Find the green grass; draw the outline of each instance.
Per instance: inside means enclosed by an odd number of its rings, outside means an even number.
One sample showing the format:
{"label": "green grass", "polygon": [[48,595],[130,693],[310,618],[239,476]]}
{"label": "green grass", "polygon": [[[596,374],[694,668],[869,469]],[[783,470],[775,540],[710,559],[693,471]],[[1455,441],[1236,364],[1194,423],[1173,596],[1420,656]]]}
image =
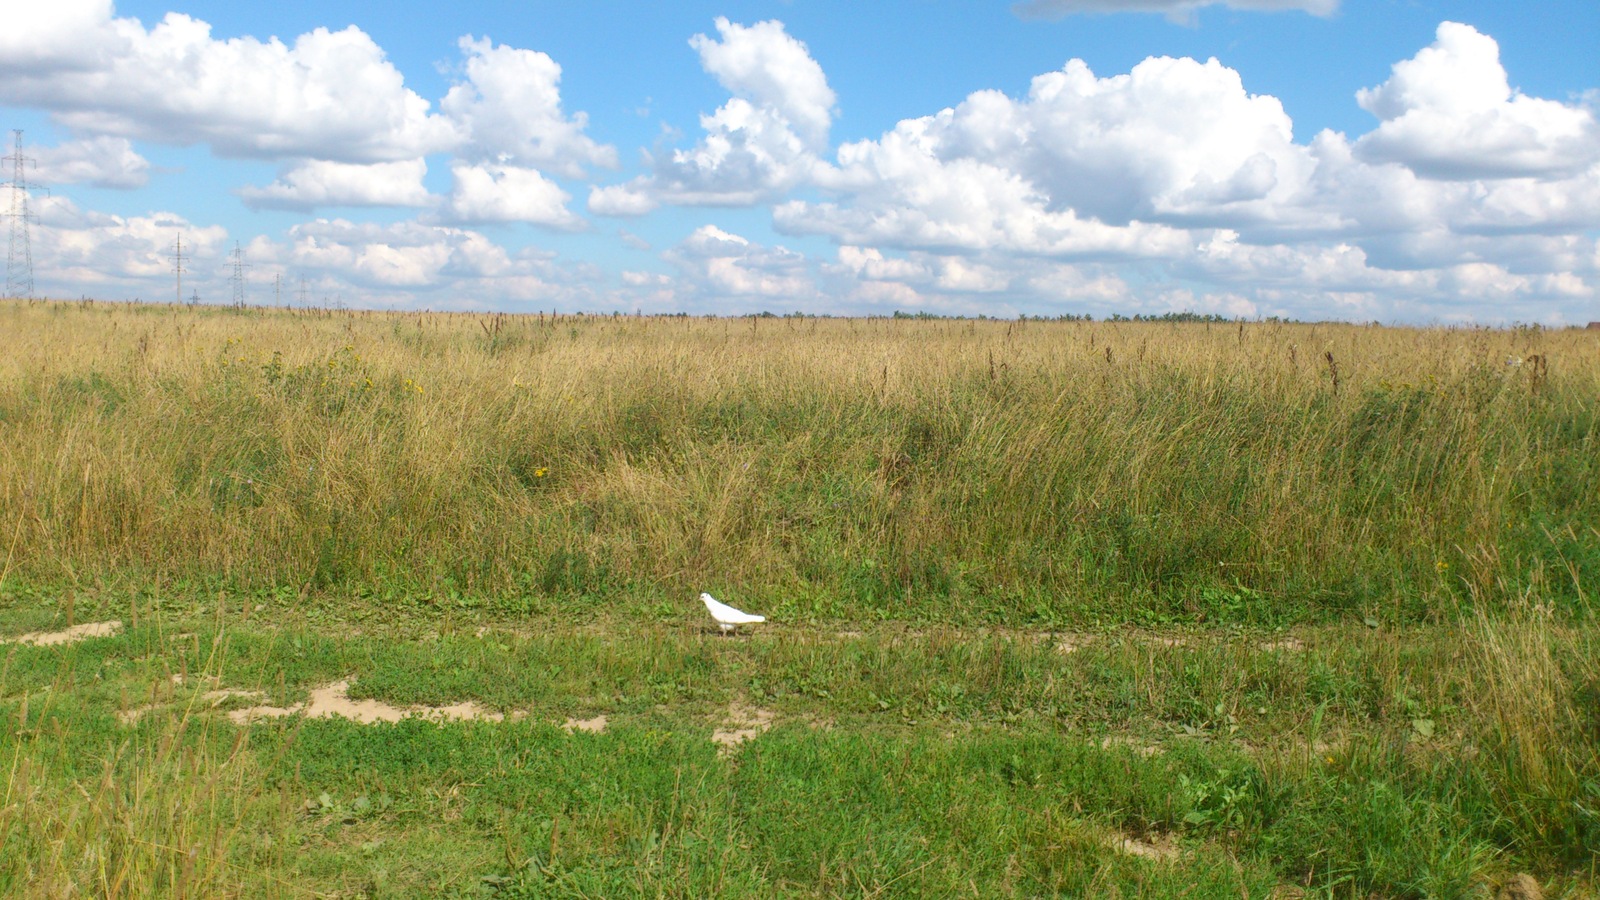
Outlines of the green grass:
{"label": "green grass", "polygon": [[[514,318],[0,303],[0,636],[118,618],[119,634],[58,647],[0,645],[0,895],[27,897],[807,897],[1489,897],[1513,873],[1532,873],[1550,897],[1593,897],[1600,874],[1600,635],[1593,588],[1600,578],[1600,344],[1587,332],[1380,329],[1342,325]],[[355,699],[421,707],[474,701],[505,721],[372,723],[290,716],[238,726],[226,713],[258,703],[289,706],[342,679]],[[703,589],[771,618],[751,636],[719,637],[692,598]],[[756,718],[772,727],[727,750],[712,735]],[[603,733],[567,733],[562,723],[602,715]],[[1504,364],[1537,353],[1548,367]]]}
{"label": "green grass", "polygon": [[[299,896],[1110,896],[1258,896],[1290,884],[1330,897],[1467,897],[1516,871],[1534,871],[1554,896],[1588,896],[1600,843],[1600,721],[1588,699],[1600,686],[1595,632],[1562,628],[1537,611],[1467,631],[1454,627],[1075,633],[870,627],[860,633],[778,624],[747,638],[720,638],[697,621],[640,625],[609,617],[582,626],[542,620],[532,629],[374,636],[314,627],[294,611],[242,621],[235,610],[222,619],[162,620],[69,647],[9,647],[0,689],[0,758],[11,771],[0,833],[14,849],[0,865],[0,894],[56,896],[29,875],[43,870],[104,895]],[[364,724],[291,718],[235,727],[199,695],[212,687],[261,688],[275,704],[302,700],[311,687],[353,676],[352,694],[404,705],[473,701],[515,716],[503,722]],[[770,711],[774,727],[726,753],[709,740],[734,705]],[[1504,682],[1512,648],[1548,654],[1542,693]],[[610,719],[604,734],[565,733],[561,721],[603,713]],[[1543,698],[1550,706],[1521,728],[1503,717]],[[100,872],[128,870],[123,891],[106,890]],[[131,726],[117,712],[151,707]]]}

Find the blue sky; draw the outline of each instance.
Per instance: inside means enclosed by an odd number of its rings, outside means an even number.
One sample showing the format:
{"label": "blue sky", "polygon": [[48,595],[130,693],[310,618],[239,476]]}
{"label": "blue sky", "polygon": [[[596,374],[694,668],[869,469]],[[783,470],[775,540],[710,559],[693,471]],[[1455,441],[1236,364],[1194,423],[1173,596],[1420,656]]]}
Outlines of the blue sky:
{"label": "blue sky", "polygon": [[1148,314],[1175,311],[1387,322],[1579,322],[1600,318],[1600,5],[1590,0],[1539,3],[1318,0],[1100,0],[645,3],[182,3],[64,0],[11,11],[0,39],[0,127],[25,130],[36,295],[163,299],[175,295],[169,255],[180,233],[190,254],[183,295],[230,300],[228,255],[237,243],[248,265],[251,302],[335,301],[354,307],[720,313]]}

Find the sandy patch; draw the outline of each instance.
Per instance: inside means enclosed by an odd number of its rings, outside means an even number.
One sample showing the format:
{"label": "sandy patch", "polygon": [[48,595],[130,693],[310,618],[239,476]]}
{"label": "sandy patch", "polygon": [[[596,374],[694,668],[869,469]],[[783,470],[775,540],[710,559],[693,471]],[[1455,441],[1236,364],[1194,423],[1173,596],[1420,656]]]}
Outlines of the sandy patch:
{"label": "sandy patch", "polygon": [[1102,749],[1109,750],[1113,748],[1122,747],[1130,748],[1142,757],[1147,758],[1159,755],[1164,752],[1164,748],[1159,744],[1138,740],[1131,736],[1125,735],[1109,735],[1101,739],[1100,745]]}
{"label": "sandy patch", "polygon": [[1024,633],[1024,637],[1036,643],[1049,643],[1057,653],[1064,655],[1070,655],[1092,645],[1096,639],[1096,635],[1083,633],[1057,632],[1042,632]]}
{"label": "sandy patch", "polygon": [[17,643],[38,646],[50,646],[74,643],[90,638],[111,636],[121,630],[123,624],[119,619],[104,622],[86,623],[55,632],[35,632],[24,634],[13,639],[0,640],[0,644]]}
{"label": "sandy patch", "polygon": [[1305,644],[1298,638],[1288,637],[1264,642],[1258,645],[1261,650],[1270,652],[1275,651],[1298,652],[1305,650]]}
{"label": "sandy patch", "polygon": [[720,746],[724,752],[730,752],[744,742],[753,738],[770,729],[776,715],[770,711],[735,702],[729,706],[723,724],[713,732],[712,741]]}
{"label": "sandy patch", "polygon": [[312,690],[308,702],[287,707],[259,706],[230,711],[229,718],[237,724],[247,724],[260,718],[275,718],[301,714],[308,718],[344,718],[363,724],[378,722],[397,722],[404,718],[415,716],[444,720],[472,720],[503,721],[503,714],[486,709],[471,701],[442,707],[418,706],[398,707],[373,699],[353,700],[348,697],[349,681],[340,681]]}
{"label": "sandy patch", "polygon": [[562,728],[570,733],[581,732],[598,734],[605,732],[608,722],[608,716],[601,714],[589,719],[581,720],[569,718],[563,723]]}
{"label": "sandy patch", "polygon": [[1108,843],[1111,848],[1128,855],[1160,861],[1173,861],[1179,858],[1181,852],[1170,834],[1157,834],[1149,836],[1150,840],[1143,840],[1123,835],[1114,836]]}

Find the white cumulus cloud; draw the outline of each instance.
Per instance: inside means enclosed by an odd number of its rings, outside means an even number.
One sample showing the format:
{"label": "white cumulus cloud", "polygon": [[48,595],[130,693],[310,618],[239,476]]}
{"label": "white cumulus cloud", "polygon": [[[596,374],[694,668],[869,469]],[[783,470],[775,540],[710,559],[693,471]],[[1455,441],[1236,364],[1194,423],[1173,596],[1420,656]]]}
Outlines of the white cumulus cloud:
{"label": "white cumulus cloud", "polygon": [[746,27],[719,17],[715,22],[721,40],[698,34],[690,42],[699,54],[703,68],[733,95],[723,106],[699,120],[705,134],[696,146],[654,159],[651,173],[626,183],[593,188],[589,198],[589,211],[605,215],[643,215],[663,203],[684,205],[745,206],[769,201],[812,179],[826,147],[837,98],[805,44],[787,33],[781,22],[767,21]]}
{"label": "white cumulus cloud", "polygon": [[30,179],[43,184],[64,184],[83,183],[105,188],[134,189],[145,186],[149,181],[150,163],[133,149],[131,142],[124,138],[97,137],[84,140],[70,141],[54,147],[25,148],[24,156],[32,156],[36,163]]}
{"label": "white cumulus cloud", "polygon": [[238,194],[251,207],[305,210],[329,206],[383,206],[416,207],[429,205],[431,199],[422,181],[426,173],[425,160],[417,159],[383,163],[355,164],[316,160],[305,161],[287,171],[276,181],[264,187],[245,187]]}
{"label": "white cumulus cloud", "polygon": [[1447,21],[1438,27],[1436,41],[1412,58],[1395,64],[1390,79],[1380,86],[1358,92],[1358,104],[1380,120],[1378,128],[1356,141],[1357,156],[1372,162],[1398,162],[1426,177],[1462,180],[1524,176],[1540,177],[1576,174],[1600,162],[1600,125],[1591,109],[1528,96],[1513,90],[1500,60],[1498,42],[1467,25]]}
{"label": "white cumulus cloud", "polygon": [[1291,123],[1276,99],[1246,94],[1236,73],[1214,61],[1156,58],[1140,63],[1130,74],[1099,79],[1079,59],[1034,80],[1028,97],[1017,101],[997,91],[981,91],[937,115],[903,121],[879,139],[842,145],[837,167],[816,180],[850,200],[846,203],[792,201],[775,209],[775,220],[782,230],[830,235],[845,243],[978,251],[997,250],[1062,256],[1148,258],[1176,255],[1191,243],[1182,226],[1244,221],[1270,221],[1286,213],[1281,200],[1297,192],[1314,167],[1308,152],[1292,143]]}
{"label": "white cumulus cloud", "polygon": [[511,252],[479,231],[416,219],[385,224],[353,222],[342,219],[319,219],[291,227],[284,241],[257,240],[247,250],[257,284],[268,284],[274,276],[282,278],[284,301],[297,302],[303,278],[310,304],[341,304],[363,308],[389,308],[473,310],[592,309],[603,299],[596,289],[601,276],[589,266],[560,263],[552,254],[530,249]]}
{"label": "white cumulus cloud", "polygon": [[466,141],[461,153],[475,159],[529,167],[542,167],[565,177],[582,177],[585,166],[615,167],[616,149],[598,143],[585,134],[588,119],[584,113],[564,114],[559,89],[562,67],[543,52],[492,44],[488,39],[461,38],[458,44],[466,59],[464,70],[467,80],[452,87],[440,104],[442,112],[456,123]]}
{"label": "white cumulus cloud", "polygon": [[174,12],[149,28],[134,18],[119,17],[108,0],[64,0],[20,9],[0,32],[0,103],[45,109],[73,134],[89,136],[73,161],[64,157],[50,170],[60,178],[123,186],[142,183],[144,169],[127,139],[174,145],[204,144],[220,156],[279,160],[286,166],[276,182],[237,191],[250,206],[302,209],[330,206],[427,206],[438,202],[423,189],[424,156],[448,152],[468,164],[448,205],[461,219],[533,222],[571,228],[573,214],[548,208],[557,191],[542,172],[579,179],[590,166],[615,167],[615,150],[588,137],[586,115],[563,111],[559,87],[562,69],[549,55],[468,36],[458,41],[463,60],[438,110],[405,85],[402,74],[370,36],[353,25],[334,32],[321,27],[287,42],[250,36],[217,40],[206,22]]}
{"label": "white cumulus cloud", "polygon": [[33,209],[39,218],[32,234],[32,253],[36,274],[37,293],[48,296],[76,296],[82,293],[160,300],[178,300],[172,260],[176,241],[181,235],[185,259],[184,300],[194,286],[221,283],[222,260],[229,235],[221,226],[198,225],[174,213],[154,212],[141,216],[118,216],[80,208],[69,197],[33,197]]}
{"label": "white cumulus cloud", "polygon": [[808,261],[803,255],[782,247],[766,247],[712,225],[706,225],[697,229],[676,247],[664,254],[666,259],[676,265],[691,288],[702,293],[725,298],[749,300],[753,298],[799,303],[814,299],[817,292]]}
{"label": "white cumulus cloud", "polygon": [[[349,162],[374,162],[416,158],[451,146],[457,139],[452,123],[430,112],[428,102],[404,86],[401,74],[369,36],[353,26],[335,32],[320,28],[287,43],[250,37],[214,40],[207,22],[171,12],[151,29],[132,18],[116,18],[111,3],[68,0],[36,7],[47,12],[26,15],[19,28],[6,28],[6,53],[0,53],[0,102],[46,109],[74,132],[180,144],[206,143],[221,155],[265,158],[302,157]],[[11,45],[32,49],[13,54]]]}
{"label": "white cumulus cloud", "polygon": [[700,55],[703,68],[736,97],[777,113],[813,151],[825,150],[837,96],[829,86],[821,66],[812,58],[806,45],[788,34],[781,22],[770,20],[746,27],[720,17],[714,22],[722,41],[698,33],[689,42]]}
{"label": "white cumulus cloud", "polygon": [[[1354,139],[1326,130],[1302,145],[1294,140],[1292,122],[1276,97],[1250,93],[1237,72],[1215,60],[1149,58],[1120,75],[1098,76],[1078,59],[1034,79],[1025,97],[983,90],[934,115],[902,121],[878,138],[840,146],[835,165],[814,167],[810,185],[832,196],[775,205],[774,224],[782,233],[827,235],[841,245],[840,262],[860,280],[914,287],[920,294],[1037,296],[1039,261],[1080,267],[1071,276],[1092,285],[1108,265],[1135,262],[1174,277],[1215,285],[1229,295],[1208,308],[1255,309],[1275,315],[1319,290],[1348,299],[1350,312],[1396,315],[1448,296],[1465,305],[1489,302],[1493,285],[1509,308],[1536,308],[1541,300],[1566,307],[1594,284],[1587,231],[1600,227],[1600,142],[1589,136],[1594,114],[1585,107],[1525,97],[1510,91],[1493,42],[1467,27],[1445,24],[1437,44],[1396,67],[1393,79],[1359,99],[1382,120],[1375,132]],[[1122,301],[1135,306],[1186,297],[1212,304],[1206,292],[1180,293],[1133,288]],[[921,271],[889,278],[872,273],[909,266]]]}
{"label": "white cumulus cloud", "polygon": [[515,309],[521,307],[591,308],[599,299],[593,287],[599,275],[580,266],[564,266],[546,254],[530,250],[511,253],[478,231],[412,220],[382,225],[320,219],[292,227],[285,242],[274,246],[272,264],[290,273],[307,277],[317,286],[317,297],[350,296],[357,305],[447,309]]}
{"label": "white cumulus cloud", "polygon": [[10,4],[5,11],[6,28],[0,30],[0,72],[24,71],[41,66],[57,69],[78,67],[114,42],[115,38],[105,26],[113,17],[113,0],[56,0],[50,3],[30,3]]}
{"label": "white cumulus cloud", "polygon": [[566,207],[570,195],[536,169],[498,164],[473,165],[457,161],[452,166],[454,188],[449,200],[448,210],[451,218],[459,222],[526,222],[564,230],[574,230],[584,228],[585,222]]}
{"label": "white cumulus cloud", "polygon": [[[1300,143],[1279,99],[1251,91],[1239,72],[1217,60],[1151,57],[1123,72],[1098,75],[1079,59],[1037,76],[1019,96],[988,89],[889,126],[874,139],[832,144],[839,100],[807,46],[776,20],[744,25],[722,18],[688,43],[727,98],[699,118],[700,133],[645,156],[642,176],[587,190],[589,213],[641,217],[663,206],[770,206],[779,233],[824,236],[838,247],[830,259],[763,244],[709,223],[659,255],[670,275],[634,270],[613,277],[533,250],[510,253],[469,226],[516,221],[564,231],[588,227],[571,208],[572,183],[616,164],[616,150],[590,136],[587,116],[563,107],[561,65],[547,54],[464,36],[437,108],[415,93],[372,38],[357,28],[314,31],[291,40],[214,37],[207,23],[174,12],[151,26],[117,14],[109,0],[63,0],[16,11],[0,34],[0,104],[45,109],[69,136],[59,147],[36,149],[38,182],[139,188],[152,173],[135,144],[206,145],[219,156],[272,160],[281,167],[274,181],[236,191],[253,208],[406,207],[422,210],[415,221],[378,225],[322,219],[249,244],[254,276],[309,277],[319,293],[401,305],[512,302],[712,311],[914,309],[1002,314],[1024,311],[1160,312],[1184,308],[1233,314],[1426,320],[1589,318],[1600,291],[1600,93],[1562,102],[1519,92],[1492,38],[1464,24],[1441,23],[1434,41],[1352,99],[1376,119],[1364,135],[1323,131]],[[36,260],[89,290],[122,279],[153,295],[170,276],[171,239],[182,230],[199,286],[221,278],[228,234],[163,213],[124,217],[82,211],[61,197],[37,197]],[[1014,8],[1028,17],[1143,10],[1188,20],[1207,7],[1336,14],[1336,0],[1027,0]],[[452,186],[442,196],[428,194],[426,156],[447,154]]]}
{"label": "white cumulus cloud", "polygon": [[626,217],[636,217],[646,215],[660,207],[660,202],[652,195],[650,180],[643,178],[624,184],[591,187],[587,205],[590,212],[600,215]]}
{"label": "white cumulus cloud", "polygon": [[427,287],[441,280],[443,271],[458,248],[472,239],[472,234],[464,230],[432,227],[413,222],[385,225],[320,219],[292,227],[284,262],[293,269],[335,274],[356,284],[375,287]]}
{"label": "white cumulus cloud", "polygon": [[840,246],[836,263],[821,267],[831,278],[825,288],[878,308],[935,310],[951,314],[1012,314],[1029,309],[1036,313],[1049,310],[1081,312],[1087,309],[1102,314],[1123,310],[1137,298],[1127,283],[1104,265],[1064,263],[1035,257],[1021,258],[1006,254],[951,254],[917,251],[892,256],[875,247]]}
{"label": "white cumulus cloud", "polygon": [[854,246],[846,244],[838,248],[838,268],[857,278],[882,281],[925,282],[931,278],[926,266],[909,259],[886,257],[879,248]]}

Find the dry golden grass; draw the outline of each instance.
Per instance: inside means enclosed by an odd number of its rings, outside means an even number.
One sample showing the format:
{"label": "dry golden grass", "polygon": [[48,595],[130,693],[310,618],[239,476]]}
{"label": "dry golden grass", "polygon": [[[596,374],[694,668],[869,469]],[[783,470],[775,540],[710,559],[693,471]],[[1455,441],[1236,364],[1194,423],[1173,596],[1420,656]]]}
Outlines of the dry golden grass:
{"label": "dry golden grass", "polygon": [[1438,616],[1469,595],[1492,603],[1534,589],[1585,604],[1600,566],[1581,524],[1600,509],[1594,457],[1600,456],[1600,337],[1585,331],[1400,329],[1350,325],[578,317],[200,310],[160,306],[10,302],[0,306],[0,519],[16,539],[13,578],[74,585],[115,578],[238,588],[606,598],[731,585],[821,616],[843,598],[890,616],[1037,614],[1071,619],[1157,610],[1161,616],[1227,617],[1215,604],[1267,598],[1298,616],[1342,608],[1399,618]]}
{"label": "dry golden grass", "polygon": [[1575,629],[1558,624],[1548,605],[1520,603],[1497,621],[1479,610],[1473,623],[1471,648],[1476,676],[1467,694],[1481,726],[1486,752],[1482,760],[1492,773],[1496,801],[1526,851],[1536,855],[1544,848],[1584,844],[1582,829],[1551,810],[1589,808],[1600,795],[1594,780],[1597,764],[1596,742],[1600,735],[1600,648],[1595,648],[1593,629]]}

